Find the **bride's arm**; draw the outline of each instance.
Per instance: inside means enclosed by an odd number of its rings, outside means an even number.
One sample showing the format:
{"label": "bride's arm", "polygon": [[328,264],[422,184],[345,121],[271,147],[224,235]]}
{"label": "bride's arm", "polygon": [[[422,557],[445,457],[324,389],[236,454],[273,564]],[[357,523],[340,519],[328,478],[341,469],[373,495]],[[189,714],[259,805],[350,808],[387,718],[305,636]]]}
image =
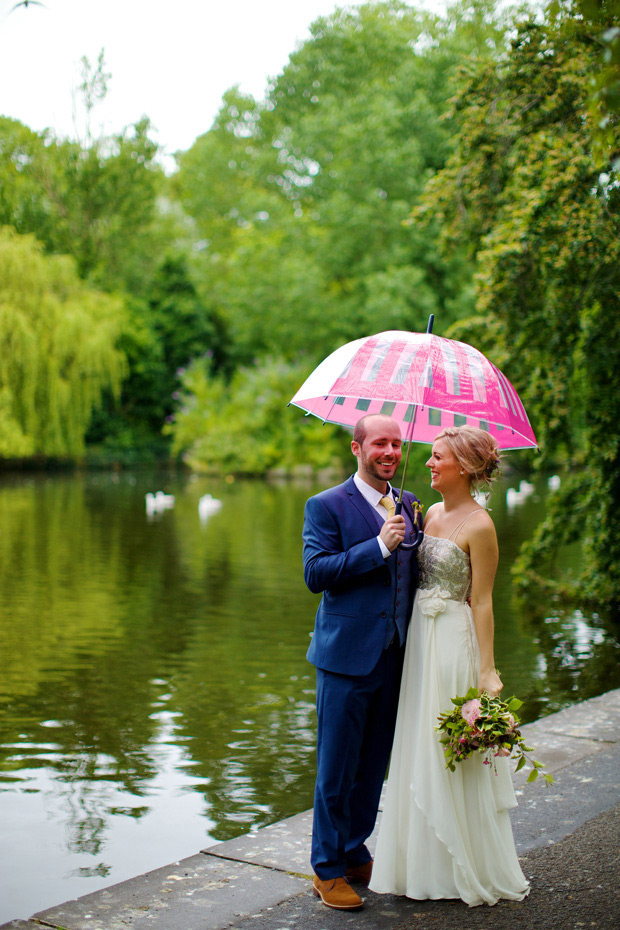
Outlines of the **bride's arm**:
{"label": "bride's arm", "polygon": [[468,536],[472,573],[471,605],[480,652],[481,666],[478,687],[481,692],[486,691],[492,695],[499,694],[503,686],[500,678],[495,669],[494,648],[494,627],[492,591],[499,558],[496,531],[489,515],[481,511],[480,515],[471,519]]}

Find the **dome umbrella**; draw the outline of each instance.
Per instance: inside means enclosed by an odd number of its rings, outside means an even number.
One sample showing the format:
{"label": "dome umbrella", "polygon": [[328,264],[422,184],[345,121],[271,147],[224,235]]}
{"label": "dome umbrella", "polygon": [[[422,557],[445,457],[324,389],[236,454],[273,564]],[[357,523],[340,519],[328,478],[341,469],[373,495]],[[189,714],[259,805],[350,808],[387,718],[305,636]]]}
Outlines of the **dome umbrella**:
{"label": "dome umbrella", "polygon": [[326,422],[353,428],[361,417],[371,414],[390,415],[400,424],[404,441],[408,443],[397,513],[400,509],[411,442],[431,443],[445,427],[466,425],[481,428],[494,436],[501,451],[537,447],[536,439],[519,396],[505,375],[479,351],[467,344],[432,334],[433,319],[431,315],[426,333],[387,331],[352,341],[340,347],[320,363],[289,402]]}

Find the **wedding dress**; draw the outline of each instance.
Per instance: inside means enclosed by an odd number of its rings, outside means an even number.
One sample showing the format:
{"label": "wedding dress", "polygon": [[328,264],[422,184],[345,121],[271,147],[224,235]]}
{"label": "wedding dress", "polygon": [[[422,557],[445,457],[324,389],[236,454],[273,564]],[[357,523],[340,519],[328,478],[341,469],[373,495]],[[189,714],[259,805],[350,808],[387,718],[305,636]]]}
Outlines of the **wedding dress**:
{"label": "wedding dress", "polygon": [[435,728],[439,713],[452,710],[451,698],[477,685],[480,659],[472,612],[466,601],[471,587],[470,557],[451,539],[425,536],[418,552],[419,582],[407,640],[396,730],[370,888],[375,892],[405,895],[414,899],[460,898],[469,905],[494,904],[500,899],[522,900],[530,891],[516,855],[508,809],[517,805],[507,758],[497,758],[488,766],[479,752],[457,765],[454,773],[445,768],[443,748]]}

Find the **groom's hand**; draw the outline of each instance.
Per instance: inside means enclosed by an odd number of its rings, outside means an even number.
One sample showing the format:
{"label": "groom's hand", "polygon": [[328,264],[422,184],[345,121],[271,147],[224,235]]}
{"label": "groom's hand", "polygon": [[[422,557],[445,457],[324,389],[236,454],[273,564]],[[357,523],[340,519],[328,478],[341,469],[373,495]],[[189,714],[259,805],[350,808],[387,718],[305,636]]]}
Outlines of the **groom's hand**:
{"label": "groom's hand", "polygon": [[400,544],[404,540],[406,528],[404,517],[401,515],[395,515],[387,520],[383,525],[379,535],[384,544],[390,552],[394,551]]}

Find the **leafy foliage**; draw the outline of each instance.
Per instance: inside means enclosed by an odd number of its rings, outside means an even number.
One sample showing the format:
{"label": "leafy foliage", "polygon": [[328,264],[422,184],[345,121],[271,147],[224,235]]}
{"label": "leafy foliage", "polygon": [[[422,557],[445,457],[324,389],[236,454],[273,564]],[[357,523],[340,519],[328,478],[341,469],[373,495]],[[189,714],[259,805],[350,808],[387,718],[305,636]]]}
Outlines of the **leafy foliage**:
{"label": "leafy foliage", "polygon": [[15,228],[19,233],[36,235],[49,252],[73,255],[80,274],[102,288],[139,292],[148,280],[171,232],[169,225],[159,219],[156,208],[157,199],[162,183],[162,171],[152,162],[158,147],[149,139],[150,123],[144,120],[115,137],[95,141],[85,148],[77,142],[55,140],[45,133],[33,133],[17,121],[0,117],[0,221]]}
{"label": "leafy foliage", "polygon": [[340,468],[351,456],[341,430],[328,424],[324,426],[316,418],[306,417],[293,407],[287,412],[284,407],[303,379],[305,366],[268,359],[249,367],[237,369],[229,383],[222,375],[212,375],[208,362],[198,361],[191,366],[184,379],[185,393],[170,429],[174,437],[173,448],[177,453],[185,449],[184,460],[198,472],[261,474],[268,469],[287,473],[302,465],[304,469]]}
{"label": "leafy foliage", "polygon": [[[326,429],[306,422],[303,446],[295,431],[289,436],[290,413],[283,407],[317,362],[342,342],[384,329],[425,329],[429,313],[440,313],[443,325],[473,312],[472,262],[460,246],[443,256],[438,246],[439,226],[414,227],[407,221],[427,182],[452,152],[455,122],[443,118],[457,69],[468,55],[487,60],[503,48],[504,27],[490,2],[454,8],[446,22],[395,1],[340,11],[313,24],[310,39],[293,54],[261,103],[233,88],[226,96],[213,128],[182,156],[174,187],[185,209],[195,220],[198,251],[193,267],[202,300],[225,321],[241,368],[229,384],[198,366],[184,379],[185,405],[171,426],[175,450],[187,449],[192,467],[212,468],[223,458],[231,470],[239,449],[239,470],[252,472],[305,460],[320,464],[338,453],[326,439]],[[266,391],[273,403],[260,404],[256,419],[245,415],[251,392],[263,399]],[[258,382],[259,373],[269,380],[265,392]],[[227,425],[212,411],[223,408]],[[233,399],[238,392],[244,401],[237,405]],[[322,437],[315,453],[314,435]],[[268,408],[275,423],[266,423]]]}
{"label": "leafy foliage", "polygon": [[120,403],[109,393],[102,408],[96,415],[88,436],[91,447],[89,456],[92,461],[129,463],[167,458],[169,454],[169,442],[161,436],[163,424],[170,419],[177,405],[179,380],[186,368],[195,358],[208,357],[213,373],[230,374],[229,344],[224,326],[219,319],[204,308],[189,275],[185,258],[180,255],[169,255],[156,271],[146,299],[131,298],[127,303],[128,316],[119,344],[128,359],[129,374],[122,387]]}
{"label": "leafy foliage", "polygon": [[63,458],[80,457],[84,450],[84,438],[93,410],[98,405],[104,388],[118,393],[124,370],[124,356],[115,346],[122,324],[122,305],[119,300],[95,291],[79,280],[74,263],[70,258],[45,256],[33,237],[21,237],[8,228],[0,228],[0,407],[2,414],[0,432],[0,455],[7,457],[41,456]]}
{"label": "leafy foliage", "polygon": [[313,24],[310,39],[295,52],[261,104],[234,89],[226,95],[215,125],[182,156],[175,184],[185,210],[195,219],[201,250],[195,266],[201,297],[222,314],[244,364],[259,356],[277,355],[292,361],[310,345],[314,361],[361,333],[393,328],[422,329],[432,311],[450,322],[472,311],[471,264],[458,247],[447,257],[437,247],[438,227],[419,230],[406,224],[428,178],[444,163],[453,146],[454,124],[443,117],[457,67],[469,54],[489,58],[503,43],[503,28],[488,2],[455,9],[446,23],[399,2],[386,2],[338,12]]}
{"label": "leafy foliage", "polygon": [[[23,234],[34,233],[49,253],[72,255],[81,277],[101,290],[124,296],[123,319],[117,334],[119,351],[125,354],[128,364],[120,402],[117,389],[105,391],[101,409],[97,411],[88,434],[89,444],[97,443],[96,457],[102,461],[135,461],[145,456],[169,457],[169,443],[160,437],[164,419],[172,411],[176,368],[190,359],[194,350],[204,352],[215,344],[221,349],[222,334],[214,335],[214,323],[200,305],[183,262],[165,257],[181,227],[177,212],[160,198],[165,188],[164,174],[155,161],[157,147],[150,137],[150,123],[145,119],[114,137],[94,138],[91,127],[92,110],[105,95],[108,81],[102,53],[94,70],[84,58],[81,89],[85,110],[83,142],[57,140],[47,133],[35,134],[15,120],[0,119],[0,221]],[[15,456],[23,453],[15,446]]]}
{"label": "leafy foliage", "polygon": [[587,541],[581,590],[595,596],[620,598],[620,537],[614,518],[619,504],[618,429],[620,407],[616,392],[609,390],[613,371],[620,369],[618,330],[620,281],[619,188],[614,174],[601,174],[595,162],[588,113],[590,83],[598,52],[587,34],[568,17],[548,26],[531,19],[520,26],[507,58],[474,73],[455,98],[454,117],[459,123],[458,147],[445,169],[430,182],[425,209],[444,223],[446,244],[466,238],[477,261],[477,317],[460,323],[452,332],[474,342],[505,370],[525,401],[542,449],[541,462],[556,461],[563,454],[576,465],[586,460],[588,470],[579,483],[579,492],[564,493],[520,563],[524,584],[543,568],[542,555],[552,556],[567,527],[577,524]]}
{"label": "leafy foliage", "polygon": [[613,162],[616,171],[620,165],[620,150],[617,143],[617,129],[620,112],[620,3],[616,0],[571,0],[563,2],[556,0],[548,8],[553,19],[566,15],[565,28],[572,21],[572,28],[579,33],[586,33],[599,49],[589,87],[589,110],[593,131],[593,152],[598,163],[603,166]]}

